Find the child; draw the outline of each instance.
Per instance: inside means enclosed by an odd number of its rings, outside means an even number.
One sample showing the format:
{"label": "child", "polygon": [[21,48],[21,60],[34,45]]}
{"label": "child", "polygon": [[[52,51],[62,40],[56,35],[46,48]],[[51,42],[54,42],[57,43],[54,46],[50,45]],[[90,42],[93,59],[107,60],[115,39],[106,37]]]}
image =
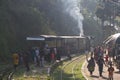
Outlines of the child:
{"label": "child", "polygon": [[108,67],[108,71],[109,75],[108,73],[109,77],[108,75],[109,79],[109,80],[113,80],[113,76],[114,68],[113,69],[112,65],[111,63],[109,69]]}

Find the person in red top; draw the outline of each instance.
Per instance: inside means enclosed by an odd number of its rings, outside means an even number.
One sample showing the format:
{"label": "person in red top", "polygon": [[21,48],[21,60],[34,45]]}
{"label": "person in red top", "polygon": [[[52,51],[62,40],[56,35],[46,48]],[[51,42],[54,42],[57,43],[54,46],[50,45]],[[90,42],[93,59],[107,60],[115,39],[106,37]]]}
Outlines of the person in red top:
{"label": "person in red top", "polygon": [[51,59],[54,60],[55,60],[55,54],[53,53],[51,53]]}
{"label": "person in red top", "polygon": [[105,57],[105,64],[108,65],[108,58],[109,58],[107,54]]}
{"label": "person in red top", "polygon": [[113,80],[113,78],[114,66],[113,68],[111,63],[110,66],[108,69],[108,74],[109,80]]}
{"label": "person in red top", "polygon": [[53,48],[51,51],[51,62],[54,63],[55,59],[55,54]]}

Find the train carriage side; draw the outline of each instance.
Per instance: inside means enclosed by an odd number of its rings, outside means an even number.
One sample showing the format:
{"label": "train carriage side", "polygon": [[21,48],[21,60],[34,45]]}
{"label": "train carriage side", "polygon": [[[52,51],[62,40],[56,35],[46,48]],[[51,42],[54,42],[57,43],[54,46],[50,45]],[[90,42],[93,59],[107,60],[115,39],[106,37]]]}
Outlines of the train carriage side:
{"label": "train carriage side", "polygon": [[85,37],[78,37],[80,36],[76,37],[78,36],[74,37],[76,36],[72,36],[69,38],[64,38],[65,47],[67,48],[68,46],[70,49],[71,54],[80,53],[80,52],[84,52],[84,51],[86,47],[86,41]]}
{"label": "train carriage side", "polygon": [[114,34],[110,36],[103,42],[106,46],[108,49],[108,54],[113,60],[117,68],[117,70],[118,68],[120,72],[120,33],[115,33],[117,34]]}
{"label": "train carriage side", "polygon": [[120,38],[119,36],[116,40],[115,45],[115,52],[113,54],[115,55],[112,57],[116,58],[114,59],[116,64],[117,70],[118,68],[120,72]]}

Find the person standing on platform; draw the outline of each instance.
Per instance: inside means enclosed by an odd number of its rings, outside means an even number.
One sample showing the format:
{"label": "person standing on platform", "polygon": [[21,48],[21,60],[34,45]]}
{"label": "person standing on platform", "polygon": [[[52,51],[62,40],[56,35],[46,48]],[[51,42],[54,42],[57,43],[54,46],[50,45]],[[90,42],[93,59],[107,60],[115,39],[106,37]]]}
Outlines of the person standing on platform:
{"label": "person standing on platform", "polygon": [[14,69],[16,70],[17,67],[19,63],[19,55],[17,53],[13,53],[13,57]]}
{"label": "person standing on platform", "polygon": [[42,46],[41,48],[39,56],[40,54],[40,67],[44,67],[44,48]]}
{"label": "person standing on platform", "polygon": [[39,66],[40,54],[39,48],[37,46],[35,50],[36,60],[36,66]]}
{"label": "person standing on platform", "polygon": [[54,63],[55,61],[55,56],[54,49],[51,49],[51,53],[50,51],[51,57],[51,63]]}
{"label": "person standing on platform", "polygon": [[26,50],[23,54],[23,58],[24,64],[26,68],[26,71],[29,71],[30,70],[29,63],[29,59],[28,52]]}
{"label": "person standing on platform", "polygon": [[36,55],[34,46],[31,51],[32,59],[35,65],[37,64]]}

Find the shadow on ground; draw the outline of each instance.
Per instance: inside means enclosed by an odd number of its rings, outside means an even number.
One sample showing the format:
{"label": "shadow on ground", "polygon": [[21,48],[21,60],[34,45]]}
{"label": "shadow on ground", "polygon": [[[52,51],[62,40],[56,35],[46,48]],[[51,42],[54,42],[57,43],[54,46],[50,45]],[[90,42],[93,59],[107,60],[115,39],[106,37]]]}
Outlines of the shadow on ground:
{"label": "shadow on ground", "polygon": [[94,78],[99,78],[99,76],[94,75],[90,76]]}
{"label": "shadow on ground", "polygon": [[116,71],[115,73],[120,74],[120,71]]}

